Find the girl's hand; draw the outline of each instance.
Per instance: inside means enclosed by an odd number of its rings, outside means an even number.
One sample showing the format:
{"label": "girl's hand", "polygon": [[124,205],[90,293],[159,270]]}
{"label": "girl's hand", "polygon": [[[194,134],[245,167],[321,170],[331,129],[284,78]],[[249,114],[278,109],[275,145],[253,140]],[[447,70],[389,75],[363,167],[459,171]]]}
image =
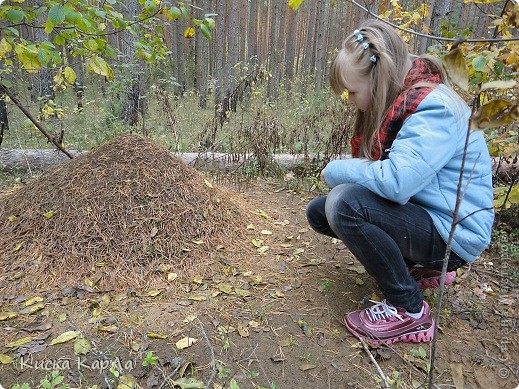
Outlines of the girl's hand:
{"label": "girl's hand", "polygon": [[324,184],[328,185],[328,184],[325,179],[324,176],[324,169],[323,169],[320,174],[320,179]]}

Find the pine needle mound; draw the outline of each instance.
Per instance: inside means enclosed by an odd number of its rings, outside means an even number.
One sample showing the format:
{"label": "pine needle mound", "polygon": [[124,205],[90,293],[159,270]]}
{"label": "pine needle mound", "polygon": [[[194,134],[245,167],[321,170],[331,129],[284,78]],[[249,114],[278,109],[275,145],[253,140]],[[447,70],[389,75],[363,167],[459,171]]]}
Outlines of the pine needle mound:
{"label": "pine needle mound", "polygon": [[244,236],[251,213],[234,201],[231,195],[205,180],[204,176],[174,156],[166,149],[151,141],[137,135],[125,135],[106,143],[84,155],[54,168],[21,188],[0,198],[0,264],[2,271],[1,288],[16,280],[17,287],[36,288],[83,284],[85,277],[97,278],[94,282],[111,287],[144,287],[155,278],[166,278],[160,271],[206,274],[217,254],[223,258],[226,252],[234,252],[244,248]]}

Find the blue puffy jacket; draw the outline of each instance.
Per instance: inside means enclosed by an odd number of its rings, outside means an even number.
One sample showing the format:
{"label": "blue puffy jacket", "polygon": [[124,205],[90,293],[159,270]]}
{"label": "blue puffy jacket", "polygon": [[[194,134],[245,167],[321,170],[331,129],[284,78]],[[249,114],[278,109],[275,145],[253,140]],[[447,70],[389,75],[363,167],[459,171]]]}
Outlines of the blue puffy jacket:
{"label": "blue puffy jacket", "polygon": [[[409,202],[422,206],[431,216],[438,231],[446,243],[450,233],[456,201],[458,183],[461,169],[470,111],[466,104],[452,91],[444,85],[440,85],[424,98],[415,111],[404,123],[392,145],[388,158],[381,161],[372,161],[361,158],[355,158],[331,161],[324,169],[323,176],[329,186],[333,187],[343,183],[356,183],[387,199],[402,204]],[[468,262],[473,262],[490,243],[492,225],[494,218],[491,162],[487,146],[482,131],[471,131],[468,144],[462,182],[462,200],[460,205],[457,224],[452,243],[452,250],[459,256]]]}

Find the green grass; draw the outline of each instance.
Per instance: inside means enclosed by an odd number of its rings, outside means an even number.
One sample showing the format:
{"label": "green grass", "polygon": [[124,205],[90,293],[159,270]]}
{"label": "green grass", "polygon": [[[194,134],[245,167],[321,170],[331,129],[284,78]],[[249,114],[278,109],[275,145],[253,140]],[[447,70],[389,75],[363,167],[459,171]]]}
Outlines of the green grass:
{"label": "green grass", "polygon": [[[175,129],[171,126],[168,114],[165,110],[161,100],[162,95],[151,87],[146,96],[147,108],[145,115],[137,128],[131,129],[117,118],[120,102],[117,96],[117,84],[107,84],[104,95],[99,80],[92,79],[85,90],[84,107],[81,112],[77,112],[74,91],[70,88],[64,91],[57,91],[54,106],[61,115],[59,118],[39,118],[44,129],[53,136],[64,130],[64,148],[74,150],[88,150],[119,135],[131,132],[142,133],[172,150],[195,152],[199,150],[199,144],[211,131],[214,113],[212,105],[213,96],[209,96],[207,109],[198,108],[198,97],[195,92],[186,93],[180,100],[168,91],[168,98],[175,120]],[[258,135],[253,131],[270,131],[267,137],[259,136],[270,141],[265,146],[270,148],[272,152],[301,152],[305,150],[317,151],[324,137],[332,132],[331,121],[320,112],[335,105],[339,106],[340,102],[327,91],[316,94],[305,95],[299,91],[308,89],[301,85],[289,93],[282,91],[278,100],[273,103],[266,103],[264,85],[259,85],[257,89],[240,103],[237,112],[230,113],[229,120],[217,131],[215,144],[218,152],[241,152],[251,140],[247,137]],[[52,144],[34,126],[14,104],[8,103],[10,128],[4,136],[2,148],[11,149],[53,148]],[[39,116],[39,103],[32,103],[27,93],[16,96],[35,118]],[[25,92],[28,88],[23,81],[19,81],[16,90]],[[334,110],[326,113],[334,115]]]}

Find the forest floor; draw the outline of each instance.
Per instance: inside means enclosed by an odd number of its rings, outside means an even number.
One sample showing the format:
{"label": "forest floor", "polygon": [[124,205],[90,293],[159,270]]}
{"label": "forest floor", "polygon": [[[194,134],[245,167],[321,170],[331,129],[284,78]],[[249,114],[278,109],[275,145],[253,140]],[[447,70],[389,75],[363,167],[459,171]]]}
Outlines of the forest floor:
{"label": "forest floor", "polygon": [[[0,384],[7,388],[27,382],[32,387],[47,387],[40,380],[53,374],[70,387],[125,388],[268,388],[272,389],[315,388],[383,388],[380,372],[384,373],[391,387],[408,388],[428,387],[426,374],[430,353],[430,344],[399,343],[390,347],[366,348],[341,325],[344,313],[367,306],[369,299],[382,298],[375,283],[341,243],[315,233],[308,227],[305,216],[306,203],[316,194],[291,189],[288,182],[257,180],[238,193],[244,201],[262,211],[272,228],[255,232],[262,240],[257,253],[243,262],[237,257],[220,258],[219,271],[210,277],[194,279],[188,283],[172,279],[170,289],[158,291],[97,291],[87,287],[57,291],[36,291],[19,295],[0,295],[0,330],[5,343],[0,345]],[[518,307],[518,279],[509,277],[512,265],[517,275],[518,253],[508,251],[508,247],[517,247],[503,234],[495,237],[492,247],[471,268],[464,268],[454,284],[447,287],[444,297],[435,361],[435,384],[443,388],[516,388],[519,382]],[[438,293],[429,289],[426,297],[433,310],[437,309]]]}

